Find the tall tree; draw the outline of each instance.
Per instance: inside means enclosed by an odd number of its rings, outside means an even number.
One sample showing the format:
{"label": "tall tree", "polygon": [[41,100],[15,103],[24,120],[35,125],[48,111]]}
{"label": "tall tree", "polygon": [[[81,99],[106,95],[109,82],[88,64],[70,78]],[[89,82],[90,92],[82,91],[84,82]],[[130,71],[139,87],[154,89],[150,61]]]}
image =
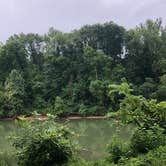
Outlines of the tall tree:
{"label": "tall tree", "polygon": [[6,44],[1,47],[0,52],[0,72],[1,78],[0,76],[0,81],[4,82],[6,78],[9,74],[12,69],[16,69],[23,72],[24,73],[27,67],[27,54],[24,46],[21,40],[20,41],[17,35],[16,35],[12,37],[6,42]]}
{"label": "tall tree", "polygon": [[25,89],[25,84],[24,80],[22,76],[18,71],[14,69],[11,72],[7,78],[5,82],[5,91],[6,103],[4,109],[6,112],[7,116],[10,116],[19,114],[23,113],[24,107]]}
{"label": "tall tree", "polygon": [[145,24],[141,24],[140,26],[133,30],[129,30],[127,34],[127,53],[125,58],[126,62],[126,67],[128,75],[128,76],[132,82],[133,80],[135,83],[139,83],[139,84],[144,82],[146,77],[151,77],[156,79],[154,80],[158,79],[154,67],[161,59],[162,53],[161,55],[161,51],[163,51],[164,42],[162,41],[166,39],[162,37],[163,31],[162,23],[161,19],[157,19],[154,23],[152,20],[147,20]]}
{"label": "tall tree", "polygon": [[108,22],[110,23],[91,25],[93,26],[85,26],[80,29],[77,33],[78,33],[77,37],[77,41],[79,41],[79,39],[83,47],[88,45],[89,46],[97,50],[102,50],[106,55],[110,55],[114,60],[121,59],[123,49],[124,39],[125,30],[123,27],[116,24],[112,22]]}

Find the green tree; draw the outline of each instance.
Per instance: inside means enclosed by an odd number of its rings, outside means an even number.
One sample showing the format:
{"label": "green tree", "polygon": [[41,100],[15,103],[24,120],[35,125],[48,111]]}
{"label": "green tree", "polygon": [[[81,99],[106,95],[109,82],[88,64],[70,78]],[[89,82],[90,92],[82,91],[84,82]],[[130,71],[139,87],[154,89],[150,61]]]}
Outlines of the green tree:
{"label": "green tree", "polygon": [[43,65],[44,61],[44,55],[43,57],[44,51],[44,42],[43,37],[37,34],[28,34],[26,35],[22,34],[19,36],[19,40],[21,40],[24,45],[25,50],[26,50],[28,62],[30,59],[30,63],[31,67],[34,65],[41,70],[42,70]]}
{"label": "green tree", "polygon": [[25,84],[24,79],[23,79],[21,74],[16,70],[12,70],[5,82],[5,94],[6,101],[4,111],[5,109],[5,114],[8,116],[18,115],[23,113],[24,107],[25,89]]}
{"label": "green tree", "polygon": [[23,74],[24,74],[27,68],[27,63],[28,65],[27,58],[27,54],[26,50],[24,46],[24,44],[19,38],[16,34],[15,36],[9,38],[9,40],[1,47],[0,52],[0,74],[1,76],[0,81],[4,83],[5,81],[5,80],[11,71],[11,70],[16,69],[23,72]]}
{"label": "green tree", "polygon": [[4,90],[3,86],[0,86],[0,117],[4,118],[2,117],[6,116],[4,114],[4,107],[5,101]]}
{"label": "green tree", "polygon": [[141,85],[139,86],[138,91],[139,94],[144,96],[146,98],[154,98],[155,96],[154,97],[154,93],[156,90],[156,83],[154,82],[152,78],[145,78],[145,82]]}
{"label": "green tree", "polygon": [[90,91],[93,97],[97,99],[97,104],[99,101],[99,104],[104,106],[105,104],[106,106],[106,101],[108,100],[107,95],[106,96],[107,92],[108,82],[104,81],[96,80],[95,81],[91,81],[89,88]]}
{"label": "green tree", "polygon": [[160,77],[160,81],[156,92],[156,96],[159,101],[163,101],[166,100],[166,74],[164,74],[164,75]]}
{"label": "green tree", "polygon": [[90,46],[86,46],[84,49],[84,55],[86,59],[85,59],[89,65],[90,69],[90,73],[89,73],[93,79],[97,79],[95,80],[102,78],[108,79],[110,75],[111,71],[111,70],[113,67],[113,62],[112,58],[106,55],[101,51],[97,51],[91,47]]}
{"label": "green tree", "polygon": [[160,58],[166,55],[163,54],[163,48],[165,48],[164,44],[166,38],[162,35],[166,32],[163,31],[162,23],[161,19],[157,19],[154,23],[152,20],[147,20],[145,24],[141,24],[140,26],[133,30],[129,30],[127,33],[126,42],[126,53],[125,57],[127,73],[128,73],[128,78],[135,83],[140,84],[144,82],[146,77],[150,77],[155,79],[156,80],[158,76],[158,73],[156,72],[154,67],[157,62],[162,59]]}
{"label": "green tree", "polygon": [[76,39],[82,44],[82,47],[89,46],[96,50],[102,50],[105,54],[110,56],[115,60],[121,59],[122,52],[123,48],[124,38],[125,29],[123,27],[116,24],[112,22],[107,22],[109,23],[101,24],[97,24],[90,26],[90,25],[82,27],[79,31],[75,32],[76,34],[77,32],[77,37],[80,39]]}

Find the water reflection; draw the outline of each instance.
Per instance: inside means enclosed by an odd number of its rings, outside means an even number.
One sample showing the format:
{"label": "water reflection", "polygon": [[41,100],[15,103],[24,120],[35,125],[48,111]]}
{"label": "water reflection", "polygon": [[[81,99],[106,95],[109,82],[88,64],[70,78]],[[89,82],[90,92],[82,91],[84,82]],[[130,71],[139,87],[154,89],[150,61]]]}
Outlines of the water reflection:
{"label": "water reflection", "polygon": [[81,120],[71,120],[73,121],[69,122],[69,126],[76,134],[76,136],[72,139],[80,146],[81,146],[82,151],[81,149],[80,153],[82,157],[89,160],[100,159],[106,156],[106,152],[107,146],[111,141],[112,136],[116,135],[114,134],[119,134],[122,139],[127,140],[130,138],[132,133],[131,133],[133,126],[131,125],[125,126],[121,126],[119,122],[113,121],[103,120],[105,119],[95,120],[83,119]]}

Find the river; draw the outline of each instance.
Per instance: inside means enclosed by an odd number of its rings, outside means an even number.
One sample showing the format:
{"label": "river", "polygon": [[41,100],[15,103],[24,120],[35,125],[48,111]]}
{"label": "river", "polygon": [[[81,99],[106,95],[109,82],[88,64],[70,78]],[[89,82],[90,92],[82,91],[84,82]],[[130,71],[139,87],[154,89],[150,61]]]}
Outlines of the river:
{"label": "river", "polygon": [[[67,122],[67,126],[73,131],[76,133],[74,138],[72,138],[72,142],[73,140],[80,148],[79,156],[87,160],[97,160],[102,159],[102,158],[107,156],[107,147],[110,142],[111,142],[111,138],[118,132],[118,133],[123,140],[127,140],[131,137],[133,125],[121,126],[118,121],[113,120],[97,119],[79,119],[77,120],[71,120]],[[15,123],[12,121],[4,121],[0,122],[0,152],[1,154],[5,152],[10,155],[11,154],[12,156],[14,150],[11,145],[8,139],[7,139],[11,132],[16,131],[17,131],[19,126]],[[12,162],[14,166],[14,159],[10,159],[11,160],[8,162]],[[2,157],[2,155],[0,155],[0,160]],[[12,158],[14,158],[13,155]]]}

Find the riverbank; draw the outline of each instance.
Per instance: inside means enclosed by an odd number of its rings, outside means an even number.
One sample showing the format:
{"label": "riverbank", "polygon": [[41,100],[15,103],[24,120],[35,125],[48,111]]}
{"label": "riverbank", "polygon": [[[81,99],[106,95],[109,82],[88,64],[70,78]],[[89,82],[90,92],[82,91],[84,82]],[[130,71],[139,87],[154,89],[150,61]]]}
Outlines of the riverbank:
{"label": "riverbank", "polygon": [[66,118],[70,120],[81,119],[105,119],[107,117],[103,116],[86,116],[88,117],[82,116],[70,116]]}
{"label": "riverbank", "polygon": [[25,120],[29,121],[36,120],[44,121],[49,119],[52,118],[63,120],[72,120],[87,119],[106,119],[106,117],[104,116],[79,116],[81,115],[73,116],[58,117],[50,116],[52,117],[44,115],[43,117],[43,115],[33,116],[28,116],[22,115],[20,116],[19,116],[11,118],[0,118],[0,121],[6,121],[21,120]]}

